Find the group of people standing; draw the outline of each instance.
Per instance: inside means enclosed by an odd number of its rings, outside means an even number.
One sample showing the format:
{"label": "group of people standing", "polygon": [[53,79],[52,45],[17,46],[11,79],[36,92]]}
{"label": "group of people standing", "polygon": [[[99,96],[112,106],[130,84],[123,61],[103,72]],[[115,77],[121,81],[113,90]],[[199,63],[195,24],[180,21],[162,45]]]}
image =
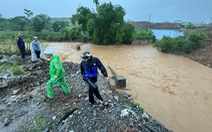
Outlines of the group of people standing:
{"label": "group of people standing", "polygon": [[[38,40],[38,38],[39,37],[35,36],[34,35],[33,40],[30,44],[31,58],[32,62],[39,61],[41,61],[41,59],[45,59],[45,56],[40,43]],[[25,53],[26,55],[25,47],[25,43],[23,39],[23,35],[21,33],[18,37],[17,41],[17,45],[19,49],[21,54],[22,60],[23,62],[25,59]]]}
{"label": "group of people standing", "polygon": [[[47,91],[47,97],[51,99],[52,98],[54,98],[54,85],[58,82],[65,94],[69,94],[71,91],[66,81],[65,76],[65,71],[59,56],[57,55],[53,55],[53,50],[49,49],[47,49],[43,52],[42,48],[38,40],[38,36],[34,36],[33,40],[30,44],[31,55],[31,59],[33,62],[38,60],[39,61],[43,61],[40,59],[45,59],[45,58],[50,60],[50,64],[49,69],[50,78],[46,85]],[[98,103],[107,107],[108,103],[104,101],[99,92],[98,87],[96,84],[98,75],[98,68],[104,76],[106,81],[109,81],[107,71],[106,69],[98,57],[93,57],[91,53],[88,51],[81,53],[81,58],[83,59],[80,64],[80,68],[82,77],[83,80],[88,84],[89,88],[88,92],[89,100],[88,104],[91,105],[95,103],[97,103],[94,99],[94,94],[98,100]],[[18,47],[19,47],[22,58],[23,60],[25,57],[25,45],[23,39],[23,35],[19,35],[17,42]]]}

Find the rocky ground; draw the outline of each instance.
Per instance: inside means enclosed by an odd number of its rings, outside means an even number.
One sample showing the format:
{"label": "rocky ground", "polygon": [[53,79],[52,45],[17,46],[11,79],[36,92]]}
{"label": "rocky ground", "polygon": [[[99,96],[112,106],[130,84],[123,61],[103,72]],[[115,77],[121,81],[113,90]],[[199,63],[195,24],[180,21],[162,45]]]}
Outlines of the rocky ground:
{"label": "rocky ground", "polygon": [[[34,132],[74,132],[81,131],[116,132],[121,131],[132,132],[165,132],[170,131],[144,111],[140,106],[134,102],[129,94],[117,92],[111,77],[110,83],[105,82],[104,78],[100,75],[97,84],[98,84],[100,93],[105,101],[109,102],[109,106],[103,106],[97,103],[93,105],[88,105],[88,86],[81,78],[79,67],[79,65],[71,62],[64,62],[63,65],[66,71],[66,79],[71,89],[71,93],[67,95],[64,94],[59,85],[54,85],[55,97],[56,98],[50,99],[45,98],[46,94],[45,83],[49,80],[48,68],[49,65],[47,61],[43,61],[43,63],[31,63],[29,56],[28,56],[26,61],[19,65],[25,71],[20,75],[14,75],[10,72],[6,71],[0,73],[1,78],[0,95],[0,128],[1,132],[23,132],[27,131]],[[0,55],[0,64],[3,65],[9,61],[7,60],[20,61],[17,56],[8,56]]]}

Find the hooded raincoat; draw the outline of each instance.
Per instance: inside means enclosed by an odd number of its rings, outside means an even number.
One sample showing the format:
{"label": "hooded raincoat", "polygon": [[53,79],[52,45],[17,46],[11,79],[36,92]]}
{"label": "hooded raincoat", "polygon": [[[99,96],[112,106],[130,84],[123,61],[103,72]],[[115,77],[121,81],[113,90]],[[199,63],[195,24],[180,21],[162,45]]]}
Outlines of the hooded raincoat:
{"label": "hooded raincoat", "polygon": [[[65,78],[65,71],[62,65],[62,62],[60,61],[60,57],[55,55],[56,56],[53,56],[50,60],[50,70],[49,68],[50,79],[47,83],[47,95],[49,98],[53,98],[54,97],[54,93],[53,86],[54,84],[59,83],[65,93],[68,94],[70,91],[70,89],[67,84]],[[54,76],[57,76],[57,78],[54,78]]]}
{"label": "hooded raincoat", "polygon": [[[33,43],[36,42],[34,40],[30,43],[31,57],[31,61],[33,62],[37,60],[38,59],[33,47]],[[45,59],[45,56],[42,48],[39,42],[40,41],[37,41],[38,45],[38,47],[40,50],[40,58]]]}

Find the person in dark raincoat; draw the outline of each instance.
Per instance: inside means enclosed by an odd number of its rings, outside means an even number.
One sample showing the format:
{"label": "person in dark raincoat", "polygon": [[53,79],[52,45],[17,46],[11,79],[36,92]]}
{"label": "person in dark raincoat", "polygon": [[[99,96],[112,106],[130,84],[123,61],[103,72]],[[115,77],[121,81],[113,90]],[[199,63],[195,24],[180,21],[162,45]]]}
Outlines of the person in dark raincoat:
{"label": "person in dark raincoat", "polygon": [[23,62],[25,58],[25,42],[23,40],[23,36],[21,33],[18,37],[17,41],[17,45],[20,51],[22,59]]}
{"label": "person in dark raincoat", "polygon": [[108,76],[106,68],[104,66],[99,59],[100,58],[94,57],[92,56],[90,52],[87,51],[83,53],[82,54],[81,56],[83,60],[82,61],[80,64],[81,73],[83,77],[83,79],[89,86],[89,104],[93,104],[95,103],[93,93],[97,98],[99,103],[103,105],[108,105],[108,103],[107,102],[103,102],[103,99],[100,94],[98,88],[98,86],[96,85],[98,73],[98,69],[100,69],[101,72],[104,76],[106,81],[108,81]]}

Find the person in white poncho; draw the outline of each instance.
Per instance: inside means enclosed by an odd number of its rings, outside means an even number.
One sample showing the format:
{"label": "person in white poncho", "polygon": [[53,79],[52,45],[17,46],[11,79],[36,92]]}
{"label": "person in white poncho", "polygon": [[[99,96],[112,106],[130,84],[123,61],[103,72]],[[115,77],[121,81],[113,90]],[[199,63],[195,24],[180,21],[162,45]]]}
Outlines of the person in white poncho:
{"label": "person in white poncho", "polygon": [[30,43],[31,56],[31,60],[32,62],[39,61],[41,62],[42,60],[40,59],[45,59],[45,55],[44,54],[41,46],[39,40],[38,42],[38,37],[36,36],[34,36],[34,40]]}

